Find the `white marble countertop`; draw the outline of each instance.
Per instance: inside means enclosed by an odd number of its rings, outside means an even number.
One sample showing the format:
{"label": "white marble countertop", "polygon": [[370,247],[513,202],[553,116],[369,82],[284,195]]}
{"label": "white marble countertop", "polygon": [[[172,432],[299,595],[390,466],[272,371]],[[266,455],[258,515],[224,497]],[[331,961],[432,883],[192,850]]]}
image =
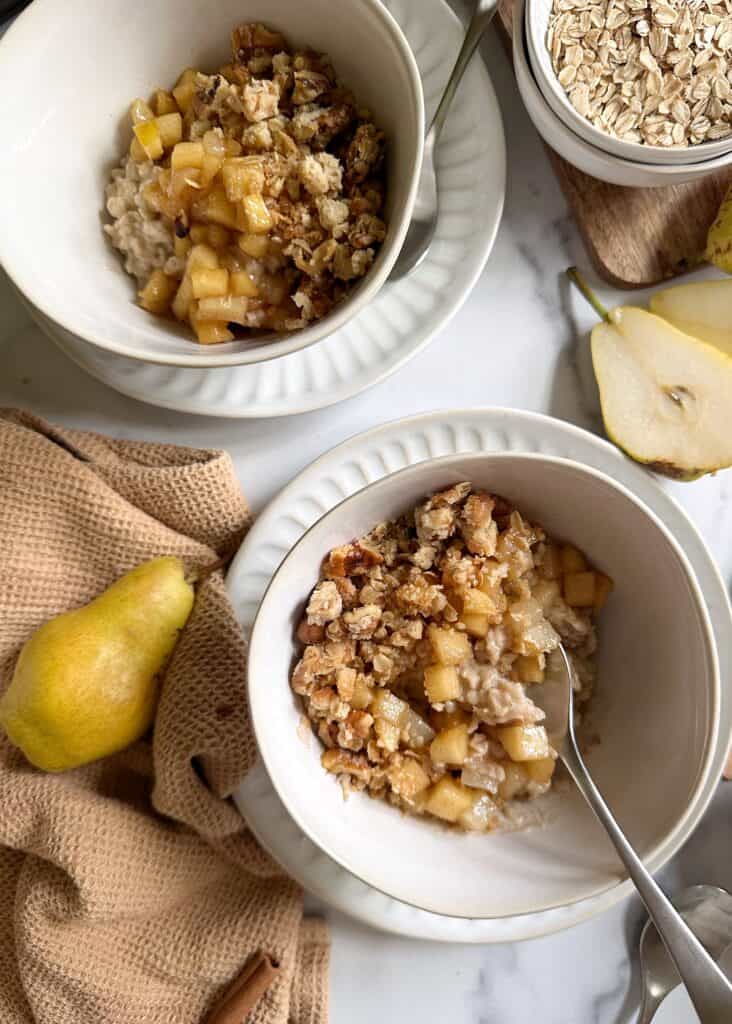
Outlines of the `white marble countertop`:
{"label": "white marble countertop", "polygon": [[[595,431],[600,428],[585,334],[594,321],[590,311],[568,291],[560,274],[570,263],[589,264],[540,144],[522,108],[510,70],[496,37],[487,40],[482,51],[494,78],[507,125],[508,189],[505,215],[493,254],[471,297],[457,316],[426,351],[380,386],[339,406],[298,417],[256,422],[207,419],[161,410],[124,398],[87,376],[56,349],[31,322],[0,273],[0,404],[25,406],[56,422],[125,436],[228,449],[234,457],[242,485],[256,511],[307,462],[348,436],[389,419],[431,409],[475,405],[513,406],[549,413]],[[373,1020],[461,1024],[610,1024],[635,1020],[638,996],[637,942],[642,914],[635,899],[569,932],[514,946],[452,947],[385,936],[320,907],[333,925],[332,1024],[372,1024]],[[662,877],[670,890],[701,881],[732,888],[732,784],[721,787],[699,830]],[[732,472],[690,484],[669,486],[702,530],[728,581],[732,572]],[[658,1023],[694,1019],[662,1011]],[[600,288],[601,295],[613,305],[624,298]]]}

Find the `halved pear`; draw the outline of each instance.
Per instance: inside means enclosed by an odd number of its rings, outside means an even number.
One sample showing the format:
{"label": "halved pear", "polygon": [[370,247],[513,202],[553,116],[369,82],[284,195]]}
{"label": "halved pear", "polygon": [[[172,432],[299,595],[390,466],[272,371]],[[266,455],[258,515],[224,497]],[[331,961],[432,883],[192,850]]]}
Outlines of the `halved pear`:
{"label": "halved pear", "polygon": [[732,279],[721,279],[678,285],[661,291],[653,295],[650,301],[651,311],[664,318],[683,332],[716,346],[732,357]]}
{"label": "halved pear", "polygon": [[684,333],[660,317],[637,307],[617,307],[592,331],[592,357],[599,388],[604,423],[609,438],[633,458],[657,472],[679,480],[690,480],[732,465],[732,357],[718,348]]}
{"label": "halved pear", "polygon": [[721,205],[717,216],[708,232],[705,258],[727,273],[732,274],[732,185],[728,190]]}

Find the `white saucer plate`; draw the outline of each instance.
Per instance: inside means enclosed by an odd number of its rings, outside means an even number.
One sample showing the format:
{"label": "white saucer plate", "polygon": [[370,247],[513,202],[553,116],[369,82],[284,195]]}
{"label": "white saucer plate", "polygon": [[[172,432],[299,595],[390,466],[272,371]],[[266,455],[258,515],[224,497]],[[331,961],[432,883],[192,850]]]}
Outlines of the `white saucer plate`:
{"label": "white saucer plate", "polygon": [[[684,549],[704,593],[717,640],[721,679],[729,679],[732,672],[732,615],[725,587],[706,545],[682,508],[646,473],[609,444],[567,423],[532,413],[496,408],[431,413],[385,425],[346,441],[311,464],[279,494],[256,521],[230,568],[226,583],[238,618],[245,632],[251,627],[259,602],[277,566],[297,540],[327,510],[368,483],[425,459],[465,452],[493,451],[534,452],[576,460],[607,474],[633,492],[659,516]],[[623,899],[632,889],[630,881],[572,905],[513,917],[468,920],[430,913],[405,905],[364,884],[330,859],[299,830],[284,808],[260,762],[241,785],[233,797],[256,837],[290,875],[322,900],[368,924],[397,934],[440,941],[483,943],[517,941],[556,932],[590,918]],[[732,695],[723,686],[720,713],[720,737],[732,733]],[[720,778],[726,754],[723,742],[715,752],[710,787]]]}
{"label": "white saucer plate", "polygon": [[[461,306],[482,270],[492,248],[503,209],[506,172],[505,140],[499,106],[488,74],[481,60],[476,59],[464,77],[437,151],[440,210],[435,239],[424,262],[407,278],[385,285],[374,300],[349,323],[323,341],[279,359],[251,365],[200,370],[147,364],[110,353],[83,341],[31,308],[31,314],[56,344],[85,371],[125,395],[158,406],[195,414],[237,418],[260,418],[296,414],[331,405],[359,393],[389,376],[424,347]],[[434,111],[462,40],[462,26],[444,0],[383,0],[400,25],[414,53],[421,74],[428,114]]]}

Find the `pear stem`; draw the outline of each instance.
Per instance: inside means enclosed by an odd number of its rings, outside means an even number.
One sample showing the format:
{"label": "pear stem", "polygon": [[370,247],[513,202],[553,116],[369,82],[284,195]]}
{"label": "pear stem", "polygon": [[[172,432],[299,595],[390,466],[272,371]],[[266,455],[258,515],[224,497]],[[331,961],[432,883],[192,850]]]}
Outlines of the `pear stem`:
{"label": "pear stem", "polygon": [[610,322],[610,318],[608,310],[604,307],[577,268],[573,266],[567,269],[566,274],[570,280],[579,290],[601,319],[606,322]]}

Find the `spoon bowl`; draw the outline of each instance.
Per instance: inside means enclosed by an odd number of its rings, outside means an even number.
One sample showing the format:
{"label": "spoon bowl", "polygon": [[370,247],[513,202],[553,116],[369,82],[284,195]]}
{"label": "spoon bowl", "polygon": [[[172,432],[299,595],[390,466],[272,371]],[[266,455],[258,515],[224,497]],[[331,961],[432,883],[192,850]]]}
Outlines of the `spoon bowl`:
{"label": "spoon bowl", "polygon": [[[671,898],[673,905],[715,961],[719,961],[725,951],[732,943],[732,894],[721,888],[710,885],[695,885],[685,889]],[[653,922],[649,919],[643,927],[640,942],[640,953],[642,996],[640,1013],[637,1024],[649,1024],[665,997],[681,983],[681,979]]]}

